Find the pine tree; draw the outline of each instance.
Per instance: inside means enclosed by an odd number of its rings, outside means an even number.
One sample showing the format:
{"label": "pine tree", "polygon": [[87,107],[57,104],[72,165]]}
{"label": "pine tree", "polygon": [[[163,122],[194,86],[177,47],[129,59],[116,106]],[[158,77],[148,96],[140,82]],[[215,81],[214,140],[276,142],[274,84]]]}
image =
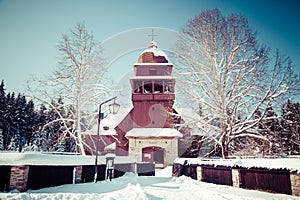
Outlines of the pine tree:
{"label": "pine tree", "polygon": [[38,121],[37,117],[38,117],[37,113],[34,109],[34,104],[32,100],[30,100],[26,105],[26,126],[27,124],[26,130],[26,137],[25,135],[26,143],[29,145],[30,142],[32,145],[32,141],[33,135],[37,126],[38,126]]}
{"label": "pine tree", "polygon": [[5,120],[4,116],[7,105],[6,107],[6,101],[5,92],[4,85],[4,81],[2,80],[0,87],[0,130],[3,130],[3,128],[5,125]]}
{"label": "pine tree", "polygon": [[28,135],[32,134],[28,132],[28,126],[29,124],[27,122],[28,118],[27,109],[27,104],[26,99],[24,95],[18,94],[18,96],[15,103],[16,105],[15,113],[14,117],[15,119],[14,124],[15,122],[17,127],[16,134],[16,138],[15,142],[19,152],[21,152],[23,147],[26,143],[27,134]]}
{"label": "pine tree", "polygon": [[43,103],[40,107],[40,108],[36,113],[36,119],[34,128],[31,141],[31,144],[35,146],[39,149],[44,149],[42,148],[43,142],[44,144],[47,139],[46,136],[44,129],[44,127],[47,122],[47,113],[46,111],[47,109]]}
{"label": "pine tree", "polygon": [[0,150],[4,150],[4,141],[3,130],[5,126],[5,120],[4,116],[6,108],[6,101],[4,85],[4,81],[2,80],[0,87]]}
{"label": "pine tree", "polygon": [[5,123],[5,125],[3,129],[3,133],[4,147],[5,151],[8,147],[8,146],[11,142],[12,138],[15,138],[16,130],[16,125],[14,121],[15,120],[14,116],[15,112],[15,93],[13,92],[12,94],[8,93],[6,97],[6,107],[4,115]]}
{"label": "pine tree", "polygon": [[270,143],[269,144],[269,154],[275,156],[282,156],[283,153],[282,148],[281,135],[281,131],[282,131],[280,123],[276,114],[271,106],[269,106],[266,111],[265,116],[264,124],[263,124],[265,132],[266,133]]}
{"label": "pine tree", "polygon": [[282,135],[282,140],[284,152],[289,155],[299,155],[300,153],[300,108],[299,103],[292,103],[290,98],[282,108],[282,124],[283,128]]}

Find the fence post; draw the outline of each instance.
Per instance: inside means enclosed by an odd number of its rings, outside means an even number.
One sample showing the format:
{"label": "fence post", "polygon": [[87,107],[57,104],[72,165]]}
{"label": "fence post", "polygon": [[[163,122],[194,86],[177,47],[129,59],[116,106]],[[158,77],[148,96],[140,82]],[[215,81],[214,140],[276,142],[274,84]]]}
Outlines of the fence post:
{"label": "fence post", "polygon": [[82,179],[82,166],[74,166],[73,175],[73,184],[79,183],[83,182],[81,181]]}
{"label": "fence post", "polygon": [[197,180],[202,181],[202,167],[203,166],[199,165],[197,167]]}
{"label": "fence post", "polygon": [[239,188],[241,185],[240,170],[236,168],[232,168],[232,183],[233,185],[231,186]]}
{"label": "fence post", "polygon": [[291,188],[293,197],[294,196],[300,196],[300,174],[297,174],[297,172],[290,172]]}
{"label": "fence post", "polygon": [[18,190],[21,192],[23,192],[27,190],[28,176],[29,170],[29,166],[12,166],[11,169],[10,180],[9,191],[17,189]]}

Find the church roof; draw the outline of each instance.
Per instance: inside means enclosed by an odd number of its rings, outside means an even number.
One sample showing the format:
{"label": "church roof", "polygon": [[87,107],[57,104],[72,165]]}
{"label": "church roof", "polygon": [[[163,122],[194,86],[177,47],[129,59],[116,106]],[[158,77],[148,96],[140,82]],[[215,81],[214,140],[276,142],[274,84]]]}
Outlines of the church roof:
{"label": "church roof", "polygon": [[130,77],[131,80],[138,80],[142,79],[147,80],[171,80],[176,79],[175,77],[171,76],[133,76],[135,77]]}
{"label": "church roof", "polygon": [[140,55],[138,59],[138,63],[168,63],[168,59],[166,54],[160,49],[158,47],[156,42],[152,40],[149,44],[147,49],[143,51]]}
{"label": "church roof", "polygon": [[[118,113],[114,114],[111,113],[107,115],[104,119],[101,120],[100,127],[100,135],[116,135],[115,127],[117,127],[121,122],[128,114],[132,109],[133,108],[119,108],[119,109]],[[81,134],[88,135],[96,135],[97,133],[97,129],[98,125],[96,122],[93,127],[91,129],[84,132]],[[108,130],[107,128],[108,126]],[[105,129],[106,127],[106,131]]]}
{"label": "church roof", "polygon": [[183,136],[178,130],[171,128],[134,128],[127,132],[126,137],[181,137]]}

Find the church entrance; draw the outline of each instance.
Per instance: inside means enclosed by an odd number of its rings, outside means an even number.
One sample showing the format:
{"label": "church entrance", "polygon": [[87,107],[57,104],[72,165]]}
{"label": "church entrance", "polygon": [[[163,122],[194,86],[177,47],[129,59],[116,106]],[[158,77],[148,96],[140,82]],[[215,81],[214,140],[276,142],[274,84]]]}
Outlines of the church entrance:
{"label": "church entrance", "polygon": [[151,147],[146,147],[142,149],[142,162],[146,162],[155,163],[155,167],[159,168],[163,168],[165,165],[165,149],[160,147],[154,146],[149,146]]}

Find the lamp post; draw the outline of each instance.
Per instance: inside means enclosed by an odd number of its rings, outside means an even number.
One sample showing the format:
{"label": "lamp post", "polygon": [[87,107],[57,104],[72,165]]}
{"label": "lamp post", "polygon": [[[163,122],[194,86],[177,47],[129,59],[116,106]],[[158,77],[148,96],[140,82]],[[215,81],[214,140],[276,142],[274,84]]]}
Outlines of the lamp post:
{"label": "lamp post", "polygon": [[114,102],[114,103],[109,105],[110,112],[113,114],[116,114],[118,112],[120,105],[116,103],[115,104],[115,99],[118,97],[114,97],[112,98],[107,100],[103,102],[99,105],[98,115],[98,119],[97,136],[96,148],[95,157],[95,166],[94,183],[98,182],[97,181],[98,171],[98,160],[99,142],[100,129],[101,117],[101,109],[102,105],[111,101],[114,100]]}

